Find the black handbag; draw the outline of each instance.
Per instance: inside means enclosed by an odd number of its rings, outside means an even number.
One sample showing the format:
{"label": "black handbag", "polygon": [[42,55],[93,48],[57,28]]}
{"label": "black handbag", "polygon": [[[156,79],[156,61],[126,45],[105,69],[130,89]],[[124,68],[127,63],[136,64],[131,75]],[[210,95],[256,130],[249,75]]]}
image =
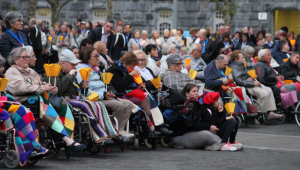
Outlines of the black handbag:
{"label": "black handbag", "polygon": [[49,96],[49,101],[56,111],[60,110],[60,108],[62,104],[62,99],[63,101],[62,97],[59,97],[52,95]]}
{"label": "black handbag", "polygon": [[58,54],[58,51],[53,49],[52,45],[51,43],[50,49],[50,53],[54,54]]}
{"label": "black handbag", "polygon": [[180,105],[184,104],[187,100],[187,98],[179,92],[173,89],[169,88],[169,98],[168,96],[171,105]]}

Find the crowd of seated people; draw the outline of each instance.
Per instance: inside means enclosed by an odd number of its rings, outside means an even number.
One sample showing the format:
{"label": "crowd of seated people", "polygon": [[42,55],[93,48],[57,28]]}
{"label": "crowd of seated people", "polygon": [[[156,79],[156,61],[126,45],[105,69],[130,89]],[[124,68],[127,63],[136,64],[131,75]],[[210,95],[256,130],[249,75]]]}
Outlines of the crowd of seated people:
{"label": "crowd of seated people", "polygon": [[[44,63],[57,63],[62,66],[61,71],[56,79],[47,77],[44,73],[36,69],[36,63],[39,58],[23,30],[23,15],[14,11],[6,14],[4,21],[7,30],[0,39],[0,72],[2,78],[6,77],[8,81],[5,91],[10,94],[11,99],[26,106],[32,93],[38,94],[44,112],[38,113],[40,118],[46,123],[55,141],[66,141],[66,151],[69,153],[86,148],[84,144],[74,141],[72,137],[74,126],[65,125],[61,114],[61,110],[49,104],[47,96],[60,96],[66,98],[70,104],[81,109],[91,117],[100,118],[98,124],[93,126],[96,142],[103,145],[117,143],[125,144],[130,142],[134,134],[126,131],[125,127],[134,107],[138,107],[144,110],[152,132],[157,134],[171,136],[174,144],[186,148],[196,149],[237,151],[242,149],[242,144],[236,142],[235,138],[238,131],[238,124],[234,117],[228,116],[220,95],[220,91],[226,93],[231,98],[235,97],[235,102],[243,106],[234,113],[249,113],[245,105],[249,104],[247,92],[258,100],[262,107],[267,119],[276,119],[284,116],[276,113],[278,103],[288,94],[300,91],[300,77],[298,39],[295,46],[290,44],[292,33],[286,37],[286,31],[279,31],[278,36],[272,42],[272,35],[261,29],[255,38],[253,30],[246,27],[232,36],[230,31],[221,26],[218,34],[214,34],[208,29],[201,29],[196,36],[197,29],[191,28],[191,37],[183,38],[181,29],[165,30],[164,36],[160,38],[157,30],[152,31],[151,38],[147,39],[148,32],[137,30],[130,34],[131,26],[127,25],[123,36],[121,27],[117,29],[118,33],[113,32],[114,20],[108,20],[101,26],[86,31],[80,30],[80,35],[87,34],[83,40],[78,45],[72,32],[68,33],[66,24],[60,27],[51,28],[48,37],[47,52],[51,58],[45,59]],[[197,102],[196,116],[192,120],[188,115],[190,110],[186,108],[180,111],[181,117],[174,117],[175,109],[160,110],[158,104],[161,98],[157,98],[156,94],[150,91],[171,90],[183,99],[180,104],[187,105],[191,102]],[[102,77],[102,72],[108,72],[113,74],[110,85],[113,90],[107,90]],[[87,68],[92,69],[88,80],[83,80],[78,71]],[[123,42],[125,48],[117,50],[121,53],[112,57],[111,53],[118,42]],[[98,101],[92,102],[85,98],[95,92],[98,96]],[[161,76],[161,84],[158,88],[152,84],[151,80]],[[107,109],[118,121],[118,128],[110,121]],[[253,78],[249,75],[248,71],[254,69],[257,77]],[[142,84],[135,81],[135,76],[141,76]],[[229,66],[233,69],[230,74],[224,74]],[[189,75],[193,70],[198,72],[194,78]],[[287,85],[284,80],[290,80],[293,82]],[[76,42],[76,46],[71,46],[69,42]],[[284,107],[294,104],[285,102]],[[72,114],[67,118],[74,120]],[[254,124],[259,124],[256,119]]]}

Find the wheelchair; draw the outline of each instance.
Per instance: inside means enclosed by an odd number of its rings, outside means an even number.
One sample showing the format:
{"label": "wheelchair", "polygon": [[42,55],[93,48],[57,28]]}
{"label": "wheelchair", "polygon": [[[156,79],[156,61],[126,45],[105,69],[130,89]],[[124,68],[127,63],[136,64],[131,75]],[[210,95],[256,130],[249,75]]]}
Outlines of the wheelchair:
{"label": "wheelchair", "polygon": [[[9,130],[0,132],[0,160],[4,159],[3,160],[4,164],[7,168],[12,168],[10,169],[17,168],[20,164],[20,158],[18,153],[16,152],[13,139],[14,131],[15,130],[11,129]],[[30,164],[28,160],[27,164]],[[35,164],[37,162],[36,160]],[[2,121],[1,119],[0,122]]]}

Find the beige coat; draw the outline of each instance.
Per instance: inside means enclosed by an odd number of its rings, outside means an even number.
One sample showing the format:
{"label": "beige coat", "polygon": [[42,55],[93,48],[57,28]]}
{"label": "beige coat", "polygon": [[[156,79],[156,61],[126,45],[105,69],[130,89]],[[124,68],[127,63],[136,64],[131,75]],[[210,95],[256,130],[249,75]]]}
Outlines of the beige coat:
{"label": "beige coat", "polygon": [[60,41],[59,36],[63,36],[61,35],[63,34],[59,35],[56,42],[56,46],[59,48],[58,51],[58,56],[61,52],[62,51],[65,49],[68,49],[71,43],[70,40],[70,35],[68,34],[63,38],[63,43],[64,41],[65,45],[61,47],[59,45],[62,41]]}
{"label": "beige coat", "polygon": [[25,94],[32,93],[36,93],[41,94],[42,92],[42,83],[41,78],[37,72],[32,69],[28,67],[29,68],[24,69],[16,65],[13,65],[6,71],[5,76],[8,80],[5,90],[10,92],[15,99],[22,103],[23,102],[27,100],[29,96]]}

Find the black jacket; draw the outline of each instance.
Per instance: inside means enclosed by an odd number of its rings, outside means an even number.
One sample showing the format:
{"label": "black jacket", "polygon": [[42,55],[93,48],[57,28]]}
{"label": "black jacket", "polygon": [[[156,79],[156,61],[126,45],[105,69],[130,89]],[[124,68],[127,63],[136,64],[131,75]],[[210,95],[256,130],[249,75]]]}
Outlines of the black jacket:
{"label": "black jacket", "polygon": [[[28,37],[29,34],[27,30],[27,29],[22,28],[24,29],[20,31],[23,32],[25,35],[27,39],[28,44],[32,44],[31,43],[29,36]],[[2,28],[3,28],[3,27],[2,26]]]}
{"label": "black jacket", "polygon": [[41,32],[36,26],[36,25],[30,28],[30,39],[32,43],[32,46],[34,51],[37,50],[42,50],[41,34]]}
{"label": "black jacket", "polygon": [[119,68],[117,64],[113,64],[106,72],[109,72],[113,74],[113,76],[111,82],[112,85],[117,92],[122,93],[126,92],[126,89],[130,88],[133,85],[134,81],[133,77],[131,75],[127,74],[126,74]]}
{"label": "black jacket", "polygon": [[[242,48],[242,43],[244,42],[241,41],[237,44],[236,49],[241,50]],[[246,45],[248,45],[254,48],[255,46],[253,42],[249,41],[248,41]]]}
{"label": "black jacket", "polygon": [[264,85],[270,87],[272,87],[277,84],[277,75],[274,71],[272,67],[270,66],[264,61],[259,60],[255,66],[254,67],[255,70],[257,75],[258,81],[262,83]]}
{"label": "black jacket", "polygon": [[[102,35],[102,27],[97,27],[91,30],[90,31],[88,35],[88,38],[92,40],[93,44],[98,41],[101,41]],[[113,45],[112,43],[114,38],[114,34],[111,32],[107,39],[107,41],[106,45],[108,50],[108,54],[107,55],[111,57],[111,53]]]}
{"label": "black jacket", "polygon": [[119,33],[115,35],[113,40],[111,54],[111,59],[115,61],[120,59],[122,57],[121,55],[121,51],[126,51],[128,50],[128,46],[126,45],[127,43],[126,44],[126,39],[124,35],[120,33],[119,35]]}
{"label": "black jacket", "polygon": [[290,59],[284,63],[282,63],[281,68],[281,74],[284,78],[286,80],[293,80],[295,77],[300,76],[300,70],[299,66],[291,63]]}
{"label": "black jacket", "polygon": [[[206,45],[205,46],[205,53],[202,53],[201,58],[206,62],[204,63],[208,64],[213,60],[215,59],[214,54],[213,56],[214,52],[214,42],[210,39],[208,39],[208,41]],[[203,48],[204,48],[204,40],[201,40],[200,43]]]}
{"label": "black jacket", "polygon": [[[214,58],[215,58],[220,54],[220,50],[223,48],[225,48],[225,46],[223,42],[224,41],[218,41],[214,50]],[[233,45],[232,41],[229,41],[229,45]],[[233,51],[234,51],[234,45],[233,48],[230,49]]]}
{"label": "black jacket", "polygon": [[[21,46],[17,40],[7,31],[6,30],[3,34],[1,39],[0,40],[0,52],[3,57],[6,58],[12,50],[14,48],[21,47]],[[24,46],[29,45],[28,42],[28,41],[25,34],[20,31],[18,31],[22,38],[24,42]]]}
{"label": "black jacket", "polygon": [[219,112],[218,110],[211,109],[209,105],[203,104],[202,107],[201,118],[201,122],[205,122],[211,125],[215,125],[216,127],[220,127],[220,125],[224,123],[225,121],[226,123],[226,115],[223,109],[223,112]]}
{"label": "black jacket", "polygon": [[271,47],[267,44],[265,44],[263,45],[263,49],[271,49],[269,50],[274,49],[276,43],[273,43]]}
{"label": "black jacket", "polygon": [[277,52],[272,52],[271,54],[274,59],[276,60],[279,65],[280,65],[285,62],[282,60],[288,58],[288,57],[286,52],[279,51],[275,51]]}

